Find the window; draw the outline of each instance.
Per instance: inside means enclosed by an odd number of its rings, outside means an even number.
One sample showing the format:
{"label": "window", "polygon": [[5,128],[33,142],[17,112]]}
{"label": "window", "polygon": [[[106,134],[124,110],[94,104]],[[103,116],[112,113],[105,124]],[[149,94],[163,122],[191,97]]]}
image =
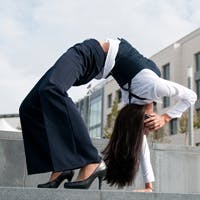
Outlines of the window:
{"label": "window", "polygon": [[76,104],[77,108],[80,113],[81,116],[84,121],[86,126],[88,127],[89,124],[88,123],[89,112],[88,114],[89,110],[89,99],[90,98],[86,97],[85,98],[81,100],[77,103]]}
{"label": "window", "polygon": [[100,138],[101,136],[101,131],[102,117],[101,119],[102,115],[102,97],[100,96],[97,97],[91,100],[90,105],[90,109],[89,124],[90,136],[93,138]]}
{"label": "window", "polygon": [[84,110],[85,112],[84,108],[85,109],[84,105],[84,101],[82,100],[81,100],[79,105],[80,113],[83,119],[84,119]]}
{"label": "window", "polygon": [[196,90],[198,98],[199,100],[200,96],[200,79],[198,80],[196,80],[196,84],[197,92]]}
{"label": "window", "polygon": [[94,129],[90,130],[90,136],[93,138],[100,138],[101,134],[101,128],[99,127],[95,127],[97,128],[92,128]]}
{"label": "window", "polygon": [[[200,53],[198,53],[195,55],[196,65],[196,72],[198,72],[199,74],[200,70]],[[200,80],[199,77],[196,81],[196,87],[197,91],[196,92],[199,100],[200,96]]]}
{"label": "window", "polygon": [[110,113],[108,116],[107,114],[107,127],[110,128],[111,128],[112,118],[110,117],[112,117]]}
{"label": "window", "polygon": [[122,100],[122,94],[120,89],[116,91],[117,102],[120,103]]}
{"label": "window", "polygon": [[170,98],[168,97],[163,97],[163,108],[169,107],[170,105]]}
{"label": "window", "polygon": [[[169,63],[163,66],[163,78],[167,80],[170,80],[170,64]],[[165,108],[170,106],[170,98],[168,97],[164,97],[163,100],[163,107]]]}
{"label": "window", "polygon": [[170,64],[169,63],[163,66],[163,78],[167,80],[170,80]]}
{"label": "window", "polygon": [[[197,116],[199,123],[200,121],[200,109],[198,109],[197,112]],[[198,128],[200,128],[200,122],[198,125]]]}
{"label": "window", "polygon": [[196,59],[196,71],[199,72],[200,72],[200,52],[195,55]]}
{"label": "window", "polygon": [[170,123],[170,134],[172,135],[177,134],[177,125],[178,127],[177,119],[172,119]]}
{"label": "window", "polygon": [[112,94],[109,94],[108,97],[108,108],[111,108],[112,104]]}

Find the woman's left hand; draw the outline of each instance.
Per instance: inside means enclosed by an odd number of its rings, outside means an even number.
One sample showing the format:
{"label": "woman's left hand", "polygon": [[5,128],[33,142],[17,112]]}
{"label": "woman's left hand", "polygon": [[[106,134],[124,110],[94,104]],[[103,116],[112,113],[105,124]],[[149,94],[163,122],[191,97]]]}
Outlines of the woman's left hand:
{"label": "woman's left hand", "polygon": [[145,187],[146,188],[142,189],[133,190],[133,192],[152,192],[153,191],[153,187],[152,182],[147,182],[149,183],[145,183]]}
{"label": "woman's left hand", "polygon": [[145,126],[145,128],[149,129],[150,131],[155,130],[153,131],[157,130],[162,127],[168,122],[171,120],[171,117],[166,114],[161,115],[155,114],[157,113],[152,113],[148,119],[144,120]]}
{"label": "woman's left hand", "polygon": [[148,188],[143,189],[133,190],[133,192],[152,192],[152,189]]}

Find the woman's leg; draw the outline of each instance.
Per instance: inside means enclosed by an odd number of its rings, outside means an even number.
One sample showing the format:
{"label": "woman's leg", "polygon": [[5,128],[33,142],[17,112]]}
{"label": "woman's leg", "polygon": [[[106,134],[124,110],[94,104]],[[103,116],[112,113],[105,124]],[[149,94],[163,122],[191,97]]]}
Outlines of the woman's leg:
{"label": "woman's leg", "polygon": [[49,71],[48,71],[34,88],[22,104],[20,108],[20,115],[24,140],[28,172],[30,174],[51,171],[61,171],[71,169],[80,168],[91,163],[99,163],[100,158],[96,149],[92,144],[87,130],[79,113],[75,105],[69,97],[66,92],[73,84],[85,71],[82,66],[76,64],[76,59],[74,59],[74,52],[71,50],[63,55]]}
{"label": "woman's leg", "polygon": [[62,171],[67,169],[71,169],[80,168],[84,166],[89,163],[99,163],[99,157],[96,149],[92,144],[88,132],[80,115],[75,105],[65,91],[62,95],[59,90],[53,86],[50,88],[40,90],[40,97],[44,115],[44,119],[51,155],[52,160],[54,168],[54,171]]}
{"label": "woman's leg", "polygon": [[42,173],[43,172],[53,171],[53,167],[51,157],[49,153],[49,149],[48,140],[45,129],[43,116],[41,111],[41,107],[37,90],[38,84],[37,84],[23,101],[20,107],[19,112],[21,122],[22,132],[24,144],[26,158],[27,168],[28,174]]}

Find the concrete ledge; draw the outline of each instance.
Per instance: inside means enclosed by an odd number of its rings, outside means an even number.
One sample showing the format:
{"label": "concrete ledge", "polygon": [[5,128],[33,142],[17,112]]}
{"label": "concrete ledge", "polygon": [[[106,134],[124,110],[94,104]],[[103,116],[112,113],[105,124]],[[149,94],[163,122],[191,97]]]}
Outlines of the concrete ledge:
{"label": "concrete ledge", "polygon": [[22,140],[22,133],[20,132],[12,132],[4,131],[0,131],[0,140],[4,140],[2,139],[9,140]]}
{"label": "concrete ledge", "polygon": [[108,191],[104,190],[100,191],[95,190],[91,191],[85,190],[67,190],[63,189],[59,190],[49,189],[45,189],[23,188],[2,188],[4,187],[0,188],[0,199],[3,200],[37,200],[35,199],[44,200],[64,200],[62,199],[69,200],[123,200],[148,200],[186,200],[190,199],[195,200],[199,200],[200,198],[200,194],[180,194],[158,193],[136,193],[117,190],[119,191]]}
{"label": "concrete ledge", "polygon": [[[154,186],[154,192],[175,193],[200,193],[200,147],[177,146],[177,145],[150,144],[151,150],[151,160],[153,167],[156,179]],[[13,135],[13,133],[9,133],[5,135],[0,135],[0,187],[36,187],[38,183],[43,183],[47,181],[49,176],[49,173],[27,176],[23,142],[20,134]],[[143,178],[139,172],[134,185],[127,187],[119,191],[130,191],[134,189],[140,189],[144,187]],[[109,140],[103,139],[94,139],[93,142],[95,146],[96,146],[100,153],[104,148],[108,141]],[[102,190],[116,190],[116,188],[108,186],[104,181]],[[95,183],[91,186],[90,190],[97,190],[98,180],[95,180]],[[63,188],[62,186],[59,188]]]}
{"label": "concrete ledge", "polygon": [[[187,152],[189,153],[193,152],[191,153],[200,153],[200,148],[195,146],[191,147],[193,146],[179,145],[169,144],[165,144],[153,143],[152,146],[152,150],[165,151],[173,151],[185,153]],[[150,147],[150,144],[149,145]]]}

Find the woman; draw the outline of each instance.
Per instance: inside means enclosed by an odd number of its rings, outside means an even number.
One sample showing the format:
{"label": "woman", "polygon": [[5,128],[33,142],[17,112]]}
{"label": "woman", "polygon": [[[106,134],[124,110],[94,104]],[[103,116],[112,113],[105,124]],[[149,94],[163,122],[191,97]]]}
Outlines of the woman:
{"label": "woman", "polygon": [[[71,182],[65,183],[65,188],[88,188],[95,178],[99,177],[99,188],[101,188],[102,179],[106,172],[106,178],[109,183],[121,186],[131,183],[129,179],[134,177],[139,161],[138,155],[141,151],[144,123],[147,130],[156,130],[161,127],[173,117],[177,117],[196,101],[196,94],[188,89],[175,83],[167,82],[160,78],[160,71],[153,62],[140,55],[125,39],[111,40],[101,43],[94,39],[89,39],[72,47],[58,59],[54,66],[47,71],[23,101],[20,107],[20,116],[22,127],[27,165],[28,174],[33,174],[52,171],[52,174],[48,183],[38,185],[38,187],[56,187],[65,179],[71,180],[73,176],[73,169],[80,168],[76,182]],[[70,87],[85,84],[94,78],[105,78],[111,75],[113,76],[123,90],[123,97],[125,101],[130,103],[129,107],[133,103],[138,110],[138,118],[133,119],[140,122],[140,127],[137,125],[138,133],[133,129],[136,134],[137,141],[132,141],[131,146],[134,146],[134,162],[130,162],[134,172],[130,174],[132,177],[123,179],[122,181],[114,178],[112,172],[110,177],[109,174],[115,160],[110,155],[112,149],[108,148],[117,142],[116,137],[111,141],[105,151],[105,160],[108,167],[107,174],[105,164],[100,158],[96,149],[92,144],[85,126],[74,104],[66,92]],[[167,113],[160,116],[152,112],[150,118],[143,121],[145,113],[150,104],[164,96],[176,96],[180,99],[179,103],[171,113]],[[154,81],[161,81],[167,88],[166,90],[154,91]],[[142,80],[149,76],[150,80],[143,85]],[[186,91],[189,96],[180,95],[182,90]],[[126,117],[127,111],[121,111],[122,114]],[[120,172],[120,166],[114,172]],[[128,151],[127,158],[132,157]],[[149,91],[155,92],[149,95]],[[174,110],[177,114],[172,114]],[[116,124],[120,123],[121,119]],[[119,146],[115,145],[116,149]],[[135,128],[130,126],[128,128]]]}
{"label": "woman", "polygon": [[[108,145],[103,152],[105,161],[107,168],[105,178],[110,185],[116,185],[119,187],[132,184],[139,166],[140,158],[140,154],[142,146],[142,140],[144,133],[153,130],[157,130],[162,127],[173,118],[179,118],[188,107],[194,104],[197,98],[196,94],[191,90],[179,84],[160,78],[160,72],[154,63],[150,60],[144,57],[125,40],[121,39],[117,55],[115,59],[115,64],[110,73],[113,76],[120,86],[122,90],[122,97],[127,105],[120,111],[115,123],[114,130]],[[153,102],[159,102],[164,96],[176,98],[177,102],[174,106],[168,109],[165,114],[159,115],[153,112]],[[149,118],[145,120],[145,114],[149,113]]]}

